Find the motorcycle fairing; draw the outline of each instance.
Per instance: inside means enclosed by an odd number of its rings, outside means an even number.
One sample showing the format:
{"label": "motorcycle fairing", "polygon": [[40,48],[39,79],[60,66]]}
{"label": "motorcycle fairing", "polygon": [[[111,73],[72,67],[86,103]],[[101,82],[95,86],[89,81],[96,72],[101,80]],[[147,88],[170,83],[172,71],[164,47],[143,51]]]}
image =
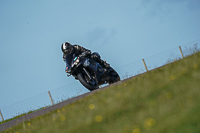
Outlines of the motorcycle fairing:
{"label": "motorcycle fairing", "polygon": [[66,72],[70,72],[72,67],[72,64],[76,61],[74,60],[76,55],[75,52],[73,52],[69,54],[65,57],[66,68]]}
{"label": "motorcycle fairing", "polygon": [[96,63],[98,62],[92,60],[91,58],[90,61],[91,62],[93,63],[91,63],[86,67],[95,73],[95,78],[96,76],[95,80],[96,78],[96,83],[100,83],[99,82],[103,74],[104,76],[105,72],[106,71],[101,71],[100,73],[99,68],[103,68],[98,64],[100,63]]}

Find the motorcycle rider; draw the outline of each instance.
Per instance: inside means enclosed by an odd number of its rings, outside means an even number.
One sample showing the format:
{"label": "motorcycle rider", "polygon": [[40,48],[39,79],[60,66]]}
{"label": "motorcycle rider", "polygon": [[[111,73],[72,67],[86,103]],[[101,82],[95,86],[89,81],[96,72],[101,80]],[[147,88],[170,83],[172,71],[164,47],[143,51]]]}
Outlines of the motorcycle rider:
{"label": "motorcycle rider", "polygon": [[61,47],[63,54],[63,60],[65,61],[66,56],[72,52],[74,52],[78,55],[80,56],[78,57],[86,57],[86,56],[94,60],[100,64],[101,65],[105,67],[105,68],[109,68],[111,66],[107,63],[105,62],[107,61],[103,61],[100,56],[97,52],[91,53],[91,51],[85,48],[78,45],[70,45],[72,44],[68,42],[64,42]]}

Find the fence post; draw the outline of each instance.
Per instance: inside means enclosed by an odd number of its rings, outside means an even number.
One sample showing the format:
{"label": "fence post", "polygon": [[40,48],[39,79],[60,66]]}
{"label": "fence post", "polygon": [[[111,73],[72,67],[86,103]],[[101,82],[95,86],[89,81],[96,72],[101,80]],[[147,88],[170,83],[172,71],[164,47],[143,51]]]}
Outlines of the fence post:
{"label": "fence post", "polygon": [[2,114],[0,109],[0,113],[2,121],[4,121],[3,115]]}
{"label": "fence post", "polygon": [[143,63],[145,67],[146,71],[148,71],[146,64],[144,60],[145,59],[141,59],[143,60]]}
{"label": "fence post", "polygon": [[181,46],[179,46],[179,49],[181,53],[182,57],[183,59],[184,57],[182,51]]}
{"label": "fence post", "polygon": [[48,91],[48,92],[52,105],[54,105],[51,94],[50,95],[50,91]]}

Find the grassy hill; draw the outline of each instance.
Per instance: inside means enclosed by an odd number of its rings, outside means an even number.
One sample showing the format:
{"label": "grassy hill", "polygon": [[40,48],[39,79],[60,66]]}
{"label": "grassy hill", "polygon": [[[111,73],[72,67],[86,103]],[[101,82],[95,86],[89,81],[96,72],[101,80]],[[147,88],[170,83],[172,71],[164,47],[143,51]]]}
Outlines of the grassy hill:
{"label": "grassy hill", "polygon": [[9,129],[3,132],[10,133],[196,133],[200,132],[200,65],[200,53],[196,54],[179,61],[169,64],[165,66],[130,79],[122,84],[113,86],[107,89],[101,90],[96,93],[55,111],[23,123]]}

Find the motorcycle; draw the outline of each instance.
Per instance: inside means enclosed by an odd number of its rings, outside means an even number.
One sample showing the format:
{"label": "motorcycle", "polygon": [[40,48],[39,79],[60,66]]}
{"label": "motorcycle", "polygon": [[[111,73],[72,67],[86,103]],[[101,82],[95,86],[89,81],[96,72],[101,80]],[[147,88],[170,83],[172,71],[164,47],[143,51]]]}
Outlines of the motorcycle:
{"label": "motorcycle", "polygon": [[89,90],[91,91],[99,88],[100,85],[107,84],[107,83],[110,84],[120,81],[120,78],[118,74],[112,67],[106,68],[102,66],[94,60],[90,58],[86,57],[81,57],[72,52],[73,53],[71,53],[65,57],[66,67],[66,72],[68,77],[72,75],[73,77],[74,75],[75,79],[79,80],[81,84]]}

